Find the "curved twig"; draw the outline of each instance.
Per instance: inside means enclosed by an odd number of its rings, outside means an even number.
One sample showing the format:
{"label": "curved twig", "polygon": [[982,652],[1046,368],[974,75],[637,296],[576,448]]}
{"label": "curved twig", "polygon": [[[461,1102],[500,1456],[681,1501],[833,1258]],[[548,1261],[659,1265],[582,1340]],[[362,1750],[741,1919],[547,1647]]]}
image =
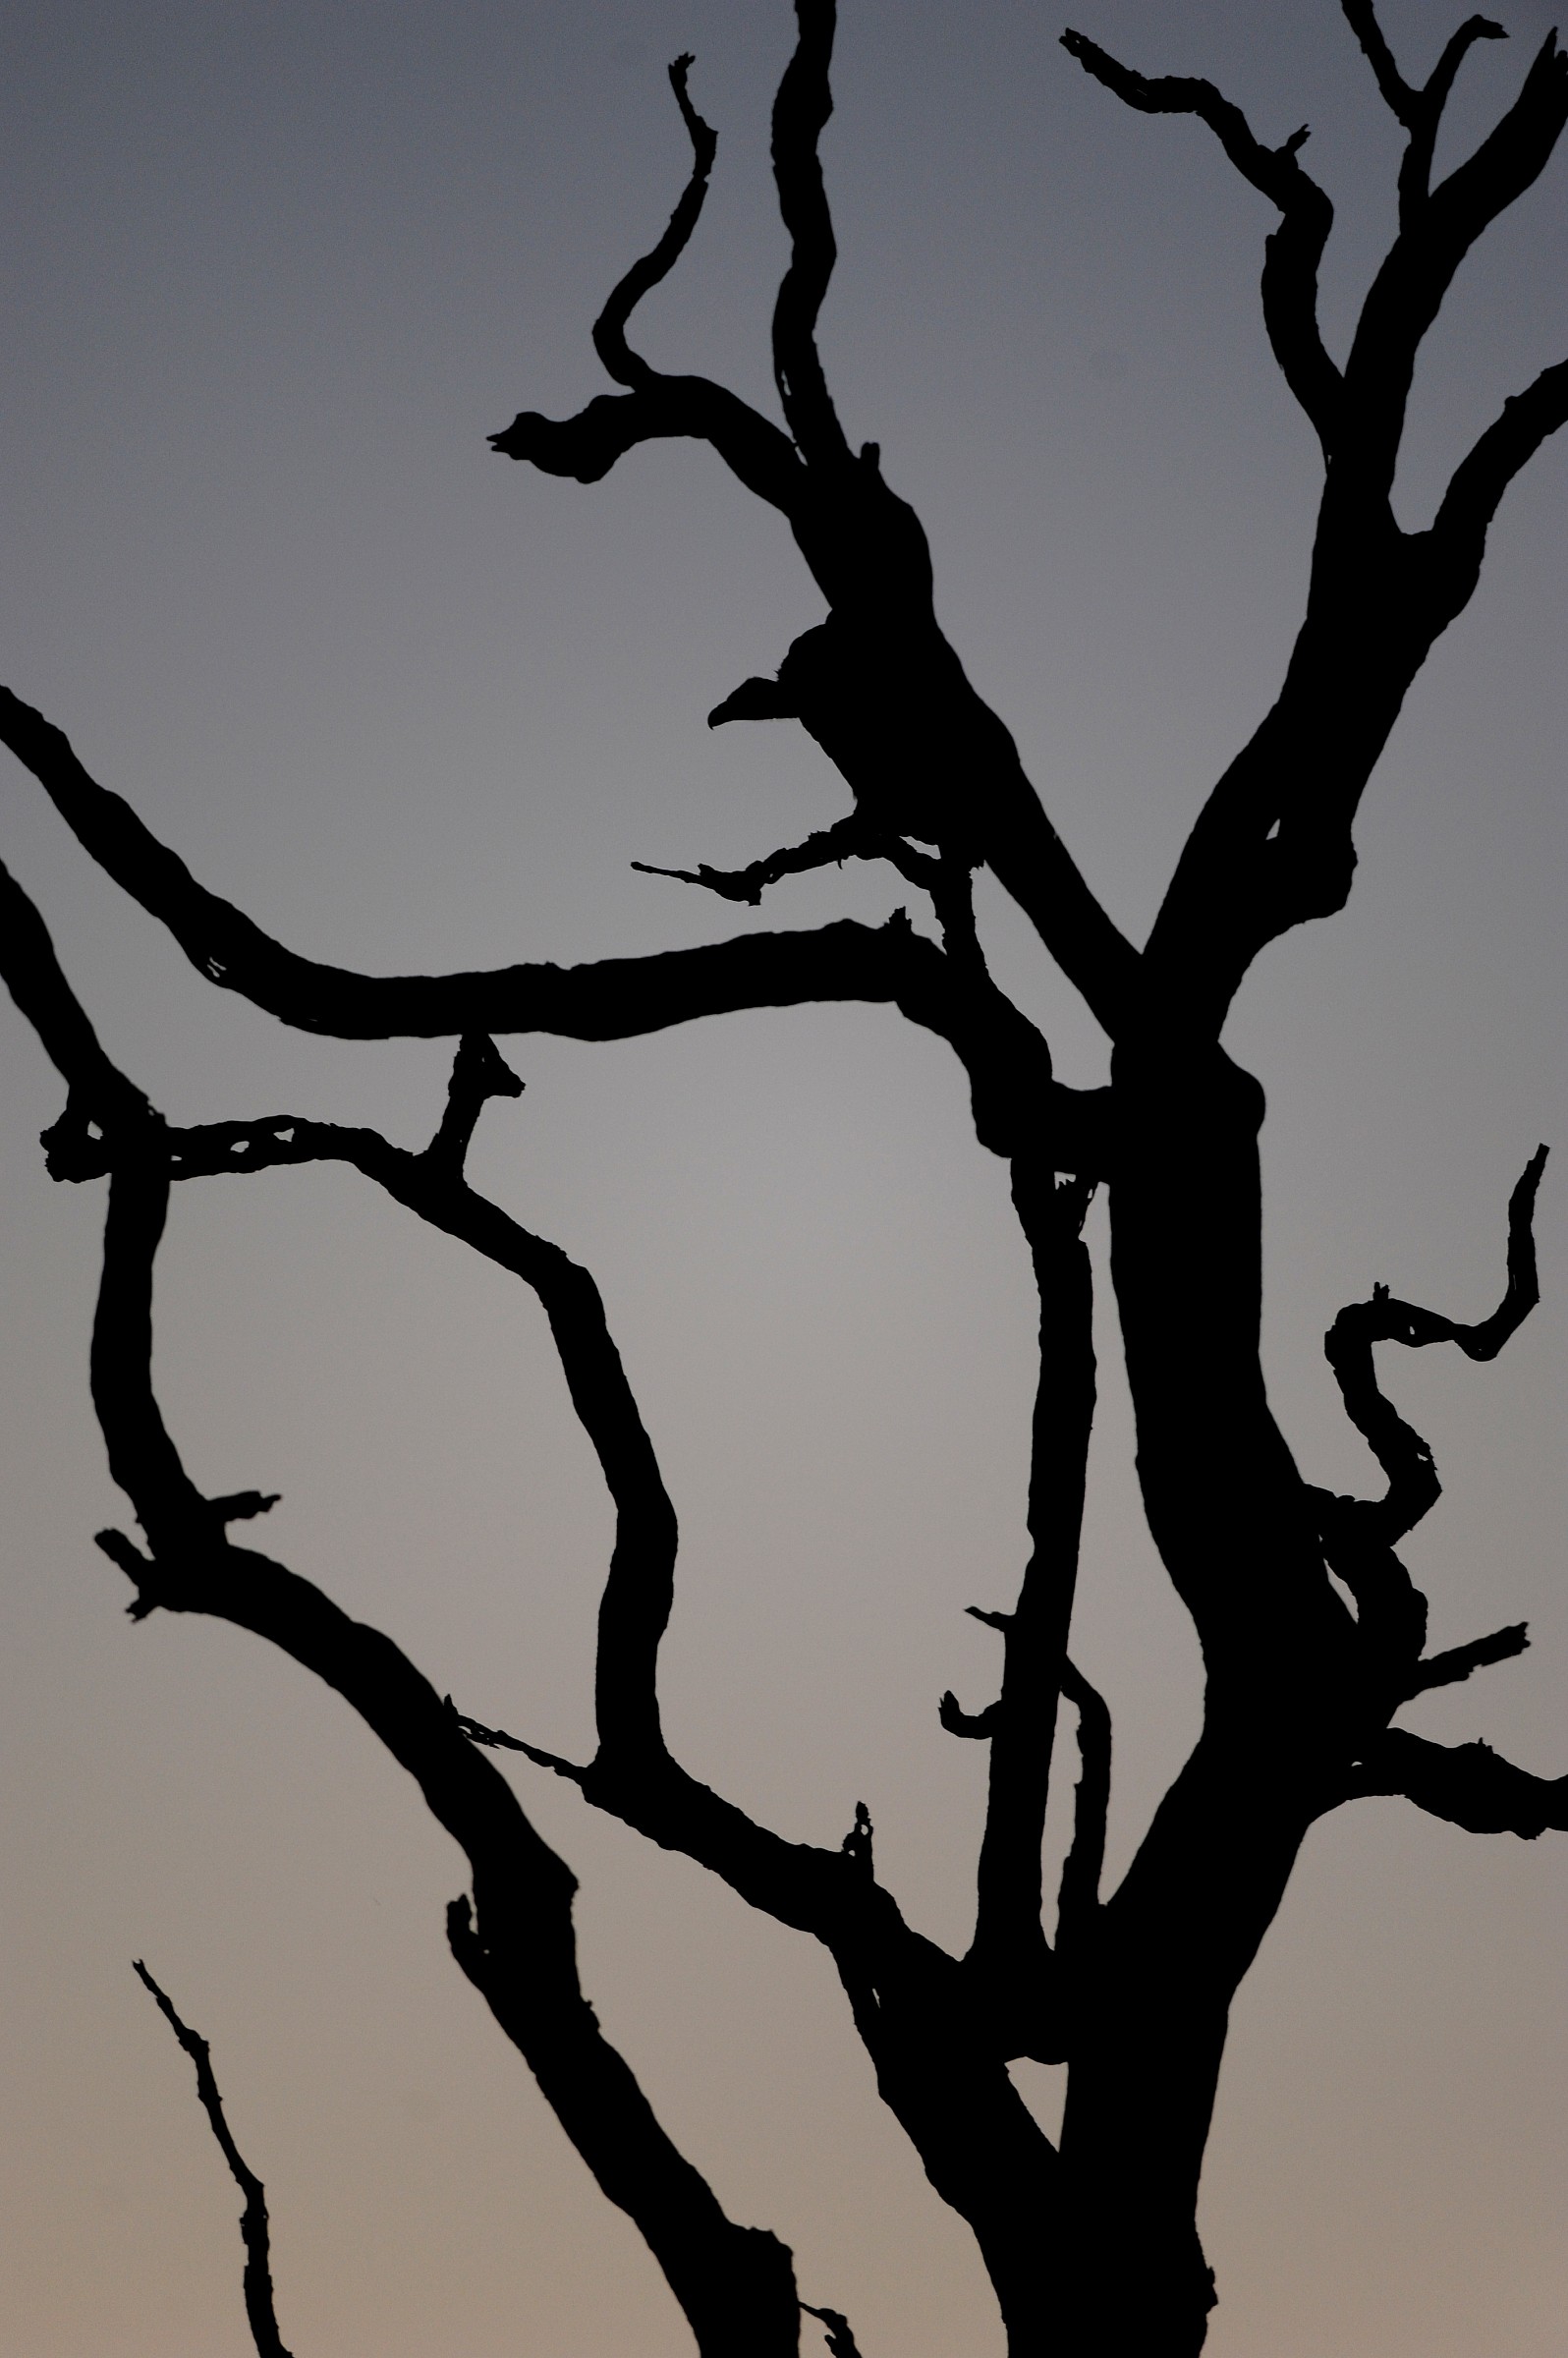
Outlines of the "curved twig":
{"label": "curved twig", "polygon": [[629,348],[625,336],[626,323],[640,300],[666,277],[689,242],[702,207],[717,145],[716,134],[695,110],[688,95],[687,80],[694,58],[689,52],[673,60],[667,73],[694,150],[693,172],[665,230],[655,247],[632,265],[610,295],[592,330],[593,347],[609,373],[622,385],[636,389],[650,381],[655,373],[648,363]]}
{"label": "curved twig", "polygon": [[1534,1206],[1548,1150],[1542,1145],[1531,1158],[1510,1196],[1506,1286],[1498,1307],[1487,1319],[1468,1325],[1391,1297],[1386,1286],[1375,1286],[1371,1300],[1342,1309],[1324,1337],[1324,1349],[1337,1380],[1348,1416],[1367,1440],[1388,1480],[1389,1488],[1381,1501],[1359,1502],[1365,1524],[1389,1544],[1413,1529],[1441,1493],[1429,1444],[1398,1416],[1378,1385],[1372,1350],[1377,1341],[1397,1341],[1413,1349],[1450,1340],[1475,1361],[1493,1359],[1540,1300],[1533,1227]]}

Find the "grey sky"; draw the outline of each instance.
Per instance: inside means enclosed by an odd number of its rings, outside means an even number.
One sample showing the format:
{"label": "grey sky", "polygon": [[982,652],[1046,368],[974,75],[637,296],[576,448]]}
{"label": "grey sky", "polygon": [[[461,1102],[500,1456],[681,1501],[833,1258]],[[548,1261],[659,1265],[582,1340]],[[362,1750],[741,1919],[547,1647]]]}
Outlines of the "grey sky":
{"label": "grey sky", "polygon": [[[591,489],[543,480],[483,444],[518,409],[576,407],[602,384],[588,330],[607,287],[661,224],[686,168],[664,62],[696,52],[693,95],[721,134],[707,215],[638,328],[649,352],[767,398],[765,331],[782,252],[766,176],[766,120],[791,17],[783,0],[6,8],[0,180],[7,358],[0,672],[210,883],[298,948],[377,970],[577,959],[855,912],[881,916],[908,890],[877,871],[790,882],[758,920],[628,869],[630,860],[732,863],[836,815],[840,793],[813,747],[786,727],[708,734],[704,712],[817,613],[795,553],[702,451],[639,453]],[[97,1189],[54,1190],[33,1144],[60,1096],[29,1033],[0,1022],[0,2347],[17,2358],[226,2358],[246,2350],[232,2194],[194,2104],[189,2070],[130,1970],[140,1954],[211,2042],[238,2135],[270,2186],[284,2337],[304,2358],[662,2358],[689,2345],[636,2234],[601,2201],[444,1948],[460,1862],[336,1700],[236,1632],[153,1621],[133,1631],[91,1532],[123,1515],[92,1428],[84,1357],[101,1214]],[[481,1183],[593,1267],[683,1517],[668,1717],[698,1770],[790,1833],[833,1841],[869,1803],[879,1858],[915,1919],[966,1937],[981,1748],[954,1744],[934,1702],[949,1685],[973,1706],[994,1679],[994,1641],[961,1607],[1006,1603],[1021,1564],[1032,1338],[1025,1257],[939,1044],[867,1009],[757,1015],[609,1049],[517,1042],[522,1104],[491,1108],[472,1167]],[[822,349],[849,427],[917,502],[931,532],[940,614],[1117,918],[1139,936],[1217,769],[1274,693],[1303,596],[1316,483],[1313,438],[1272,370],[1256,306],[1266,208],[1193,123],[1128,115],[1057,45],[1058,20],[1013,0],[846,0],[825,145],[842,257]],[[1334,1309],[1381,1279],[1473,1317],[1492,1306],[1510,1185],[1539,1138],[1556,1145],[1540,1211],[1542,1309],[1494,1367],[1412,1354],[1395,1395],[1431,1438],[1447,1492],[1416,1551],[1439,1644],[1528,1618],[1536,1647],[1410,1722],[1567,1770],[1568,1601],[1562,1580],[1568,1140],[1562,1003],[1565,448],[1509,497],[1485,580],[1411,698],[1360,826],[1351,908],[1290,939],[1250,980],[1230,1042],[1265,1083],[1268,1366],[1287,1433],[1316,1479],[1367,1473],[1319,1353]],[[1478,1841],[1387,1801],[1340,1815],[1316,1834],[1239,2011],[1205,2184],[1217,2358],[1557,2358],[1568,2292],[1568,1844]],[[303,1171],[186,1191],[158,1292],[165,1406],[197,1480],[283,1491],[267,1544],[382,1625],[461,1706],[568,1752],[587,1743],[592,1620],[608,1511],[531,1302],[344,1174]],[[671,2127],[734,2213],[796,2246],[803,2291],[852,2313],[868,2358],[988,2358],[1001,2344],[968,2237],[879,2108],[825,1958],[530,1774],[525,1798],[579,1871],[586,1981]],[[179,1118],[287,1110],[373,1120],[410,1143],[434,1126],[446,1051],[292,1036],[202,984],[6,763],[3,843],[115,1054]],[[1147,70],[1208,73],[1273,140],[1313,124],[1311,152],[1340,210],[1324,302],[1332,346],[1391,223],[1392,132],[1332,0],[1087,0],[1069,20]],[[1109,1325],[1079,1647],[1115,1713],[1122,1861],[1198,1708],[1196,1650],[1162,1587],[1133,1487]],[[1568,347],[1562,159],[1464,274],[1430,341],[1404,488],[1410,517],[1507,392]],[[1096,1077],[1103,1047],[1019,926],[988,909],[998,973],[1047,1023],[1066,1076]],[[1460,132],[1477,130],[1552,20],[1534,0],[1466,67]],[[1438,21],[1386,0],[1388,31],[1414,70]]]}

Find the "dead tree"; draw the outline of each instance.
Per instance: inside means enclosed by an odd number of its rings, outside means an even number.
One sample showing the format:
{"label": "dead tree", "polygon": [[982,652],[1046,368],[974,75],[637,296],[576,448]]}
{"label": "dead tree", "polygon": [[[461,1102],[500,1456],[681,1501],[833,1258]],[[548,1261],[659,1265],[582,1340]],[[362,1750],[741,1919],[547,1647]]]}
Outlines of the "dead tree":
{"label": "dead tree", "polygon": [[[1489,525],[1512,479],[1568,415],[1568,361],[1513,396],[1457,468],[1425,530],[1402,530],[1390,501],[1416,358],[1464,255],[1541,172],[1568,120],[1568,62],[1548,35],[1504,115],[1470,157],[1432,186],[1437,129],[1467,51],[1501,28],[1470,18],[1420,87],[1406,81],[1365,0],[1342,9],[1405,139],[1397,227],[1340,365],[1319,335],[1316,287],[1332,208],[1303,163],[1304,131],[1270,147],[1209,82],[1147,78],[1073,31],[1063,45],[1093,82],[1135,111],[1195,116],[1279,217],[1266,242],[1260,300],[1274,358],[1322,445],[1323,481],[1305,615],[1275,702],[1207,797],[1143,949],[1125,939],[1089,887],[935,618],[926,534],[868,444],[851,447],[819,362],[814,332],[836,254],[816,145],[828,113],[834,0],[797,0],[798,41],[775,99],[772,159],[791,255],[772,316],[779,425],[711,380],[657,371],[628,340],[635,306],[676,264],[701,209],[717,143],[688,95],[689,58],[669,70],[694,163],[667,229],[604,304],[592,341],[616,387],[565,421],[524,413],[492,442],[509,459],[588,485],[646,441],[696,439],[786,523],[827,613],[708,719],[799,721],[840,772],[852,807],[834,826],[736,870],[668,871],[749,904],[781,875],[849,859],[888,861],[930,905],[933,930],[847,922],[575,968],[376,978],[303,959],[212,893],[77,760],[61,730],[8,693],[0,732],[95,862],[174,937],[201,976],[298,1028],[353,1039],[456,1039],[447,1106],[418,1152],[366,1130],[280,1116],[179,1128],[108,1061],[22,887],[6,878],[0,931],[5,980],[67,1085],[67,1105],[43,1143],[55,1178],[109,1183],[90,1382],[111,1464],[143,1536],[98,1535],[133,1588],[132,1615],[213,1614],[256,1633],[342,1694],[411,1776],[469,1861],[470,1887],[447,1912],[452,1954],[529,2065],[588,2166],[651,2246],[706,2358],[794,2352],[803,2309],[852,2350],[850,2322],[803,2301],[783,2243],[734,2219],[661,2126],[579,1984],[570,1867],[537,1834],[493,1756],[509,1746],[830,1952],[879,2084],[936,2191],[973,2228],[1015,2353],[1189,2358],[1215,2300],[1194,2215],[1231,2001],[1275,1915],[1308,1827],[1360,1795],[1393,1793],[1476,1832],[1568,1827],[1568,1778],[1540,1780],[1479,1745],[1445,1748],[1391,1725],[1406,1701],[1522,1650],[1522,1626],[1427,1655],[1427,1608],[1396,1549],[1439,1494],[1430,1451],[1380,1389],[1374,1346],[1454,1343],[1478,1361],[1497,1352],[1537,1300],[1532,1214],[1545,1151],[1532,1157],[1510,1205],[1506,1295],[1490,1319],[1468,1326],[1379,1293],[1340,1314],[1326,1341],[1346,1406],[1388,1479],[1381,1498],[1337,1497],[1306,1482],[1271,1412],[1260,1365],[1261,1090],[1219,1044],[1237,985],[1269,943],[1346,903],[1358,803],[1414,677],[1477,586]],[[914,1931],[877,1876],[868,1812],[830,1848],[786,1841],[687,1772],[664,1740],[657,1667],[676,1581],[677,1517],[590,1274],[470,1189],[464,1159],[484,1101],[522,1087],[492,1043],[502,1034],[620,1039],[707,1015],[811,1001],[881,1001],[947,1042],[966,1072],[979,1144],[1006,1162],[1039,1295],[1039,1372],[1027,1511],[1032,1549],[1012,1611],[980,1613],[1002,1640],[998,1695],[975,1712],[944,1696],[943,1725],[990,1748],[973,1943],[955,1956]],[[463,1714],[381,1632],[349,1619],[316,1586],[230,1535],[272,1503],[261,1493],[207,1497],[188,1474],[151,1386],[153,1266],[174,1192],[191,1179],[322,1159],[337,1159],[536,1293],[617,1515],[598,1626],[595,1755],[571,1763]],[[1068,1655],[1095,1381],[1085,1207],[1102,1186],[1148,1529],[1201,1640],[1207,1683],[1203,1732],[1117,1888],[1100,1890],[1110,1717]],[[1112,1042],[1110,1086],[1076,1092],[1054,1079],[1048,1043],[991,980],[973,921],[972,876],[985,868],[1012,897]],[[1047,1937],[1041,1835],[1064,1696],[1081,1755],[1075,1834]],[[1020,2056],[1069,2065],[1060,2141],[1043,2134],[1008,2076]]]}

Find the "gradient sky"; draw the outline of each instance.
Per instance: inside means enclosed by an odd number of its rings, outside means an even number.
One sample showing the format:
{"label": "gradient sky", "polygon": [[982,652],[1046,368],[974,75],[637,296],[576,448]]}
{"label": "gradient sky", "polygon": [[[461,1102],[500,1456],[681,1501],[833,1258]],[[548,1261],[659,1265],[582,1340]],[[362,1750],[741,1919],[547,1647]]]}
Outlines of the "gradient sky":
{"label": "gradient sky", "polygon": [[[662,66],[695,51],[693,95],[721,133],[708,211],[676,279],[638,317],[648,352],[767,400],[766,322],[780,259],[765,124],[791,15],[783,0],[9,0],[0,153],[6,340],[0,668],[198,872],[298,949],[378,971],[576,958],[882,914],[909,893],[881,870],[778,887],[758,921],[629,870],[630,859],[734,864],[827,821],[843,790],[800,732],[702,721],[821,609],[777,520],[699,449],[661,448],[589,490],[519,470],[484,444],[520,407],[562,413],[602,387],[588,329],[625,261],[651,241],[686,170]],[[691,2347],[636,2232],[603,2201],[444,1948],[463,1868],[406,1781],[336,1699],[240,1632],[154,1617],[134,1630],[90,1534],[124,1518],[86,1392],[101,1189],[54,1189],[35,1136],[62,1093],[21,1019],[0,1021],[0,2348],[8,2358],[241,2358],[237,2199],[196,2106],[190,2070],[130,1969],[140,1955],[210,2041],[240,2144],[269,2184],[283,2336],[302,2358],[673,2358]],[[523,1102],[491,1107],[471,1169],[595,1270],[683,1521],[679,1604],[665,1659],[675,1747],[700,1773],[797,1837],[836,1842],[862,1797],[913,1918],[961,1943],[968,1933],[983,1749],[935,1718],[947,1685],[985,1701],[999,1667],[966,1605],[1008,1602],[1021,1563],[1033,1313],[1002,1172],[973,1142],[957,1068],[885,1010],[737,1017],[611,1048],[518,1041]],[[1141,937],[1205,788],[1271,701],[1303,601],[1316,445],[1279,383],[1257,316],[1268,210],[1194,124],[1127,115],[1065,57],[1057,17],[1014,0],[845,0],[826,159],[842,265],[823,321],[824,356],[852,438],[873,437],[931,531],[940,614],[1116,919]],[[1543,1304],[1502,1359],[1402,1355],[1386,1370],[1447,1494],[1411,1550],[1435,1643],[1528,1617],[1535,1649],[1406,1715],[1564,1771],[1568,1076],[1561,1024],[1566,446],[1548,450],[1508,498],[1473,608],[1439,645],[1378,767],[1349,910],[1275,947],[1248,982],[1227,1038],[1268,1093],[1266,1365],[1309,1476],[1341,1488],[1373,1478],[1339,1409],[1319,1337],[1374,1278],[1461,1318],[1496,1302],[1508,1190],[1539,1138]],[[1559,2358],[1568,2314],[1568,1838],[1480,1840],[1382,1801],[1320,1825],[1235,2015],[1202,2223],[1220,2278],[1212,2358]],[[474,1714],[580,1754],[608,1509],[532,1301],[347,1173],[278,1173],[183,1189],[160,1267],[158,1370],[166,1412],[196,1480],[283,1491],[269,1549],[385,1627]],[[1001,2334],[968,2235],[880,2108],[826,1958],[532,1770],[525,1801],[577,1868],[586,1981],[675,2136],[733,2214],[794,2244],[806,2297],[849,2311],[868,2358],[996,2358]],[[9,759],[3,855],[39,901],[112,1054],[178,1120],[296,1111],[368,1120],[419,1143],[436,1118],[447,1051],[303,1039],[206,984],[101,878]],[[1072,22],[1147,70],[1207,73],[1272,141],[1311,124],[1340,220],[1324,283],[1331,349],[1392,216],[1395,146],[1333,0],[1081,0]],[[1111,1326],[1076,1641],[1116,1717],[1114,1866],[1190,1743],[1199,1704],[1196,1650],[1138,1514]],[[1466,272],[1427,352],[1402,511],[1411,522],[1501,397],[1568,348],[1562,158]],[[1104,1048],[1017,922],[986,904],[997,973],[1044,1022],[1073,1080],[1098,1077]],[[1450,156],[1514,87],[1551,18],[1539,0],[1496,0],[1514,37],[1467,65]],[[1424,73],[1449,18],[1384,0],[1405,63]]]}

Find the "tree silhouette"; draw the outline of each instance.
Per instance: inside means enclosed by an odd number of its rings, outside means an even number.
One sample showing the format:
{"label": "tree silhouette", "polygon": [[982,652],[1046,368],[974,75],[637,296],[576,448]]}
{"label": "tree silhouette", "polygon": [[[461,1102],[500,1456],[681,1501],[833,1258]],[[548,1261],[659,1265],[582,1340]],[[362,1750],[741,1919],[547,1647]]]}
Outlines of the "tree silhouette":
{"label": "tree silhouette", "polygon": [[[1426,1602],[1395,1550],[1439,1495],[1431,1452],[1379,1388],[1377,1343],[1495,1356],[1537,1300],[1532,1219],[1545,1150],[1532,1156],[1509,1205],[1506,1294],[1491,1318],[1467,1325],[1378,1292],[1337,1318],[1325,1345],[1347,1410],[1387,1478],[1381,1498],[1339,1497],[1305,1481],[1271,1413],[1260,1365],[1261,1089],[1219,1044],[1238,985],[1269,943],[1347,901],[1358,802],[1426,655],[1477,588],[1489,525],[1512,479],[1568,415],[1568,361],[1512,397],[1457,467],[1426,530],[1400,527],[1391,502],[1416,357],[1466,253],[1539,177],[1568,120],[1568,63],[1549,34],[1503,117],[1469,157],[1431,185],[1441,116],[1469,48],[1502,28],[1470,18],[1420,88],[1405,81],[1366,0],[1342,9],[1405,139],[1397,227],[1339,365],[1319,335],[1316,282],[1332,207],[1302,162],[1305,130],[1270,149],[1209,82],[1147,78],[1074,31],[1062,41],[1089,77],[1134,111],[1196,116],[1280,218],[1266,243],[1261,304],[1273,355],[1322,446],[1323,480],[1306,611],[1276,702],[1207,797],[1141,951],[1100,907],[938,623],[922,522],[841,426],[814,339],[836,253],[816,146],[829,112],[832,0],[797,0],[798,41],[776,96],[771,155],[790,256],[772,317],[780,425],[706,377],[660,373],[628,341],[635,307],[677,263],[701,210],[717,141],[688,95],[689,57],[669,69],[694,166],[667,229],[605,302],[592,342],[616,386],[565,421],[524,412],[492,443],[510,460],[589,484],[645,441],[698,440],[786,523],[828,611],[782,653],[775,677],[742,681],[708,721],[798,720],[843,777],[852,807],[836,824],[735,870],[658,870],[753,906],[780,876],[852,859],[888,862],[929,905],[930,926],[848,922],[578,967],[375,978],[299,957],[198,882],[37,711],[0,691],[0,734],[102,870],[171,934],[202,977],[295,1027],[351,1039],[456,1039],[448,1098],[427,1147],[410,1151],[367,1129],[286,1116],[176,1127],[108,1059],[20,884],[0,884],[0,958],[11,992],[67,1085],[67,1106],[42,1143],[54,1178],[110,1181],[90,1383],[112,1469],[143,1536],[97,1535],[133,1587],[131,1611],[210,1614],[260,1635],[346,1698],[468,1858],[471,1888],[447,1910],[451,1952],[523,2057],[600,2187],[645,2236],[706,2358],[763,2358],[799,2348],[803,2311],[852,2353],[851,2322],[803,2298],[784,2243],[730,2217],[602,2032],[577,1971],[573,1871],[536,1830],[492,1754],[523,1752],[601,1809],[827,1948],[887,2103],[937,2192],[974,2230],[1015,2353],[1196,2353],[1215,2296],[1194,2217],[1231,2002],[1276,1912],[1309,1826],[1361,1795],[1399,1794],[1457,1826],[1528,1836],[1568,1825],[1568,1778],[1540,1780],[1478,1744],[1447,1748],[1390,1724],[1404,1703],[1522,1651],[1522,1625],[1428,1655]],[[464,1164],[483,1105],[523,1087],[493,1044],[502,1034],[626,1039],[704,1016],[810,1002],[883,1002],[948,1043],[967,1075],[978,1141],[1006,1164],[1040,1301],[1026,1569],[1011,1612],[972,1609],[1002,1640],[998,1694],[978,1712],[944,1694],[941,1724],[989,1750],[973,1943],[955,1956],[914,1929],[877,1874],[866,1806],[835,1848],[787,1841],[683,1768],[661,1728],[657,1663],[676,1590],[677,1516],[591,1275],[473,1190]],[[467,1714],[378,1630],[350,1618],[315,1585],[230,1535],[275,1502],[259,1492],[206,1497],[166,1428],[152,1384],[153,1265],[179,1182],[311,1161],[340,1161],[536,1294],[616,1514],[599,1615],[593,1758],[570,1762]],[[1086,1208],[1101,1186],[1148,1530],[1204,1649],[1204,1729],[1115,1890],[1101,1890],[1111,1719],[1068,1653],[1095,1387]],[[987,971],[971,900],[976,870],[994,875],[1113,1043],[1109,1087],[1075,1091],[1053,1077],[1049,1045]],[[1077,1731],[1077,1817],[1048,1937],[1041,1847],[1062,1698]],[[1047,2138],[1008,2076],[1020,2057],[1069,2066],[1061,2137]],[[203,2048],[142,1974],[196,2064],[219,2141],[227,2136]]]}

